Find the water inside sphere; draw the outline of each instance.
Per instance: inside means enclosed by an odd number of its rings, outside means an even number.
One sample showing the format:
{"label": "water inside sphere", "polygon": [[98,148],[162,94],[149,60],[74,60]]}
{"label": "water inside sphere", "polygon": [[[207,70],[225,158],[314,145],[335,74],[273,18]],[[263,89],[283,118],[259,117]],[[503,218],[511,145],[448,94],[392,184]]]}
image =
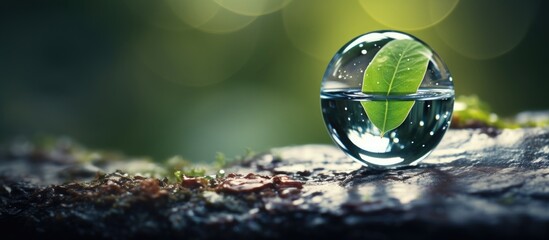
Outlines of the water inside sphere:
{"label": "water inside sphere", "polygon": [[335,144],[355,160],[368,167],[385,169],[415,165],[431,153],[441,140],[450,125],[454,100],[453,80],[445,64],[431,48],[419,39],[404,33],[392,31],[378,31],[359,36],[343,46],[331,60],[324,75],[321,88],[321,104],[323,117],[328,131]]}

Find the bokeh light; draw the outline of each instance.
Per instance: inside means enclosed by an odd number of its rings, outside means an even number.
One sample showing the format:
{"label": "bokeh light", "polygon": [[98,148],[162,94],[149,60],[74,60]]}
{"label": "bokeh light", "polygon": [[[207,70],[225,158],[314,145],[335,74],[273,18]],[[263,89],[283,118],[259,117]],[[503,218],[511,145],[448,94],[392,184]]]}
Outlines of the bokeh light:
{"label": "bokeh light", "polygon": [[7,1],[0,10],[0,131],[0,141],[5,142],[17,137],[44,134],[54,136],[69,136],[92,148],[120,150],[131,155],[149,155],[161,161],[176,154],[193,161],[210,161],[219,150],[230,156],[242,153],[247,146],[259,152],[278,146],[313,143],[331,143],[322,120],[319,97],[321,79],[329,60],[342,45],[358,35],[375,30],[390,29],[408,32],[429,44],[448,65],[454,79],[456,94],[477,95],[502,117],[511,116],[521,111],[549,109],[549,103],[545,98],[549,83],[545,78],[549,53],[547,29],[549,2],[537,0],[518,1],[400,0],[376,1],[364,0],[344,1],[286,0],[206,0],[36,1]]}
{"label": "bokeh light", "polygon": [[258,16],[271,13],[277,11],[281,9],[293,0],[213,0],[221,6],[229,10],[239,14],[250,16]]}
{"label": "bokeh light", "polygon": [[368,16],[355,0],[342,4],[339,2],[332,1],[321,4],[314,0],[302,0],[293,2],[283,9],[283,19],[285,28],[288,36],[297,48],[312,56],[324,61],[328,61],[333,55],[344,43],[357,36],[366,32],[386,28]]}
{"label": "bokeh light", "polygon": [[392,29],[409,30],[418,30],[433,26],[434,25],[441,21],[450,14],[459,2],[459,0],[409,0],[405,1],[399,0],[387,0],[383,1],[369,0],[359,0],[360,4],[369,15],[374,19]]}
{"label": "bokeh light", "polygon": [[483,1],[461,1],[452,15],[438,25],[434,27],[436,31],[445,42],[452,48],[458,52],[468,57],[480,59],[485,59],[499,56],[509,51],[519,44],[525,36],[529,29],[531,23],[537,13],[539,2],[538,0],[521,1],[505,0],[485,0]]}
{"label": "bokeh light", "polygon": [[216,16],[221,9],[219,5],[212,1],[206,0],[163,0],[179,18],[188,25],[194,27],[199,27],[205,24]]}
{"label": "bokeh light", "polygon": [[214,33],[227,33],[239,30],[251,24],[256,18],[256,16],[248,16],[236,13],[220,6],[220,5],[211,0],[165,0],[171,7],[178,17],[188,25],[205,32]]}

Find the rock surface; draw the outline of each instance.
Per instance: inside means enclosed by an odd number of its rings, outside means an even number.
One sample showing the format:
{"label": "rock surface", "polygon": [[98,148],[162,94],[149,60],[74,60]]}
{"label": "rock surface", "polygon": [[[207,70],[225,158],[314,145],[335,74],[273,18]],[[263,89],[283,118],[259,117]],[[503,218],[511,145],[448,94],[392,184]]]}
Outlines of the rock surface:
{"label": "rock surface", "polygon": [[[228,176],[217,178],[186,178],[179,182],[129,175],[123,172],[93,175],[99,169],[111,169],[108,165],[98,166],[83,165],[66,157],[26,156],[5,153],[0,156],[0,227],[11,230],[2,234],[10,238],[61,236],[65,237],[104,238],[177,237],[209,239],[218,238],[307,238],[416,239],[434,238],[441,239],[549,239],[549,128],[531,128],[525,129],[493,131],[475,130],[450,130],[437,149],[418,166],[400,170],[375,171],[365,168],[349,159],[337,148],[327,145],[310,145],[278,148],[226,169]],[[94,179],[90,181],[61,182],[67,180],[68,169],[79,169],[80,175],[68,174],[73,179]],[[124,164],[116,163],[122,170]]]}

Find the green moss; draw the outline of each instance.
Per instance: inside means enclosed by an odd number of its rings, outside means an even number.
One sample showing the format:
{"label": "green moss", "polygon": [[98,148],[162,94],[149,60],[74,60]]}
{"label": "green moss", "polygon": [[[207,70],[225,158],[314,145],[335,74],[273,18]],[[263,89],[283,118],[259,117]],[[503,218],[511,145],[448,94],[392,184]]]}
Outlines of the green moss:
{"label": "green moss", "polygon": [[491,127],[503,129],[511,129],[525,127],[545,127],[549,126],[549,120],[545,119],[540,121],[518,122],[514,119],[509,118],[509,119],[502,118],[492,111],[489,105],[478,98],[478,96],[473,95],[471,96],[460,96],[456,98],[452,122],[452,128],[464,128],[487,127]]}
{"label": "green moss", "polygon": [[173,170],[177,170],[189,167],[191,164],[190,162],[184,159],[180,156],[174,156],[166,160],[164,164],[166,168],[173,171]]}
{"label": "green moss", "polygon": [[176,176],[176,181],[179,182],[181,182],[183,179],[183,175],[181,171],[175,171],[174,174],[175,178]]}
{"label": "green moss", "polygon": [[227,160],[225,154],[221,152],[217,152],[215,158],[215,164],[218,169],[220,169],[224,168],[227,164]]}

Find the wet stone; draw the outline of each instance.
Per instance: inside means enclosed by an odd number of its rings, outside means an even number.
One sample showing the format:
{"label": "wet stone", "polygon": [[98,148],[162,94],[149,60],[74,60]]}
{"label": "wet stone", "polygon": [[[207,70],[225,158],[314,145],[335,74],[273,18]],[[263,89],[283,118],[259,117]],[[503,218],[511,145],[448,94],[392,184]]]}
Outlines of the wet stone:
{"label": "wet stone", "polygon": [[[309,145],[277,148],[225,169],[226,175],[221,178],[184,177],[180,182],[128,174],[122,171],[97,174],[96,168],[109,169],[108,162],[101,166],[81,166],[67,155],[62,155],[62,160],[34,155],[32,162],[26,154],[0,154],[0,224],[5,230],[1,239],[31,237],[72,237],[125,239],[146,237],[215,239],[286,238],[337,238],[386,239],[391,238],[414,239],[547,239],[549,232],[549,128],[528,128],[488,133],[481,129],[450,130],[435,151],[418,166],[403,169],[382,171],[365,168],[348,158],[333,145]],[[58,169],[77,169],[81,175],[59,174]],[[124,170],[123,163],[117,162],[117,167]],[[42,178],[47,184],[39,183]],[[74,177],[69,182],[67,176]]]}

